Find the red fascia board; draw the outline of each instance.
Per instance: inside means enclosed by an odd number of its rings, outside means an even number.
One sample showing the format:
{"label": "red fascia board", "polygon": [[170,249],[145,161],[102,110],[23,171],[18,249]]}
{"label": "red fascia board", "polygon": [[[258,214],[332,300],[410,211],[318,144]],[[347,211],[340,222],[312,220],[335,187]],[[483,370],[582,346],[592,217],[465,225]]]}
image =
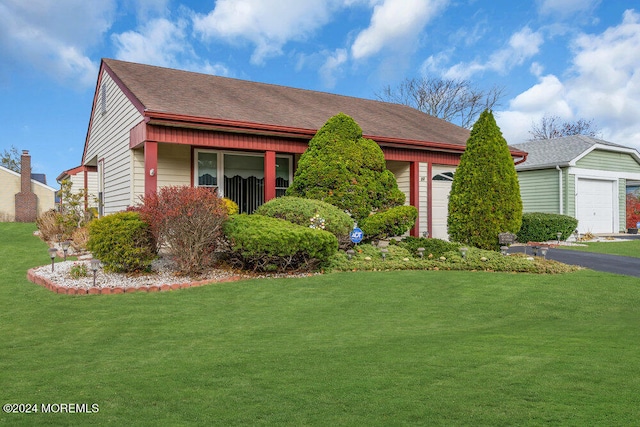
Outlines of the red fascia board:
{"label": "red fascia board", "polygon": [[[216,119],[186,116],[160,112],[145,111],[145,116],[147,123],[155,125],[202,128],[232,132],[238,132],[268,135],[275,135],[283,137],[300,138],[310,139],[317,133],[317,129],[309,129],[231,120],[223,119]],[[411,140],[371,135],[363,135],[364,138],[372,139],[382,145],[404,148],[417,148],[436,149],[457,152],[463,152],[466,147],[461,145],[435,142]]]}
{"label": "red fascia board", "polygon": [[57,182],[59,182],[66,176],[72,176],[85,171],[92,172],[96,172],[98,167],[81,165],[74,168],[65,171],[60,174],[56,179]]}

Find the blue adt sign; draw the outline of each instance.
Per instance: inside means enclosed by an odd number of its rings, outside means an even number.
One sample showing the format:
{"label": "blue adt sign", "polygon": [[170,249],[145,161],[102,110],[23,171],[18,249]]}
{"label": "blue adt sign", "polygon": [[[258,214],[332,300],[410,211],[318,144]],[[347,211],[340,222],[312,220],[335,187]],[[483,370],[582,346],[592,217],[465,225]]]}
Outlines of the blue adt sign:
{"label": "blue adt sign", "polygon": [[350,236],[350,240],[354,243],[360,243],[362,240],[364,235],[361,229],[357,227],[351,231]]}

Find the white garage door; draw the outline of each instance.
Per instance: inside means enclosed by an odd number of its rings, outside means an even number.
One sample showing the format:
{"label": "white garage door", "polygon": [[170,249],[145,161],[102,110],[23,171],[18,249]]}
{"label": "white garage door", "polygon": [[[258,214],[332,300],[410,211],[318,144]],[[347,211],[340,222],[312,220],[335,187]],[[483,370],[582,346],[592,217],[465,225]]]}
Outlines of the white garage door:
{"label": "white garage door", "polygon": [[450,166],[434,166],[432,168],[432,228],[430,237],[448,240],[447,225],[449,195],[451,188],[455,168]]}
{"label": "white garage door", "polygon": [[615,210],[614,208],[615,182],[602,180],[579,178],[577,184],[577,192],[576,209],[578,222],[578,229],[580,233],[610,233],[614,232],[614,226]]}

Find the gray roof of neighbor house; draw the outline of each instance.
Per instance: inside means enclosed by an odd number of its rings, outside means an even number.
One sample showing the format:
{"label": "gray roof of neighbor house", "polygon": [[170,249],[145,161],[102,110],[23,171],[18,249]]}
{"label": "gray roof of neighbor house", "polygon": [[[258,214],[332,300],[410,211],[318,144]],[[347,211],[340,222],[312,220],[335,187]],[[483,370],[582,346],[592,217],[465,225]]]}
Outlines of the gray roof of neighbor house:
{"label": "gray roof of neighbor house", "polygon": [[103,63],[131,98],[137,100],[138,107],[151,116],[155,113],[165,113],[186,118],[209,118],[244,124],[245,128],[252,124],[270,125],[285,132],[304,131],[313,135],[330,117],[342,112],[352,117],[361,127],[364,135],[374,138],[379,137],[395,140],[430,143],[458,146],[463,149],[469,136],[469,130],[403,105],[282,86],[255,82],[108,59],[103,59]]}
{"label": "gray roof of neighbor house", "polygon": [[583,135],[573,135],[571,136],[541,140],[532,140],[524,143],[514,144],[511,147],[527,152],[528,154],[526,161],[516,166],[516,170],[542,169],[569,166],[572,161],[595,146],[616,151],[631,151],[634,149],[595,138]]}

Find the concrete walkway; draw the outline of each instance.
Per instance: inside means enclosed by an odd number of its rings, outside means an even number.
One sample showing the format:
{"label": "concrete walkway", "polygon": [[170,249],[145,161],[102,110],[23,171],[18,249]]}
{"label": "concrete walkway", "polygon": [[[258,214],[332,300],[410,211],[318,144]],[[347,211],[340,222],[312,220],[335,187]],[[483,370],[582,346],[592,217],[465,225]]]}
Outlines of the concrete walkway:
{"label": "concrete walkway", "polygon": [[[593,270],[613,273],[631,276],[640,277],[640,258],[586,252],[571,250],[554,248],[550,248],[547,253],[546,258],[571,265],[576,265],[588,268]],[[533,252],[531,247],[521,246],[513,246],[509,249],[509,253],[524,252],[526,247],[526,252],[531,255]]]}

